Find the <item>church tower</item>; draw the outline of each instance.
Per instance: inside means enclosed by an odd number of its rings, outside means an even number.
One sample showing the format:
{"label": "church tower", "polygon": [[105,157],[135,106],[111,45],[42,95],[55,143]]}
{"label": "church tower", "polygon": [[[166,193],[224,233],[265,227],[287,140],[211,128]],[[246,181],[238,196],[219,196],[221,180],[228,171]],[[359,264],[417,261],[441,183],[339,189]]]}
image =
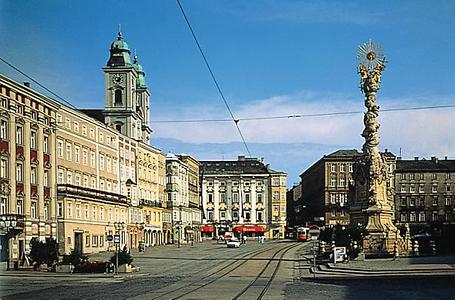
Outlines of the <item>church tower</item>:
{"label": "church tower", "polygon": [[123,134],[138,141],[149,144],[150,139],[150,135],[152,131],[149,126],[149,104],[150,92],[147,87],[145,81],[145,73],[142,67],[138,62],[137,56],[134,57],[134,61],[132,64],[130,56],[131,52],[120,31],[119,30],[117,38],[111,45],[110,50],[110,56],[106,66],[103,69],[105,76],[105,106],[104,115],[106,124],[113,127]]}

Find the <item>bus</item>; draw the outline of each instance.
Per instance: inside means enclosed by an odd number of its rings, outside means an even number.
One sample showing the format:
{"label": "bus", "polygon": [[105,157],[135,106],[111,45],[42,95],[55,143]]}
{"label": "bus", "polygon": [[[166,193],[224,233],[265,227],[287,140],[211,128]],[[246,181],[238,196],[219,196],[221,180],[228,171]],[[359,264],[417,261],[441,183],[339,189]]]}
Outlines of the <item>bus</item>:
{"label": "bus", "polygon": [[308,227],[298,227],[297,230],[296,234],[297,238],[297,241],[306,241],[309,237],[309,233],[308,235],[309,229]]}

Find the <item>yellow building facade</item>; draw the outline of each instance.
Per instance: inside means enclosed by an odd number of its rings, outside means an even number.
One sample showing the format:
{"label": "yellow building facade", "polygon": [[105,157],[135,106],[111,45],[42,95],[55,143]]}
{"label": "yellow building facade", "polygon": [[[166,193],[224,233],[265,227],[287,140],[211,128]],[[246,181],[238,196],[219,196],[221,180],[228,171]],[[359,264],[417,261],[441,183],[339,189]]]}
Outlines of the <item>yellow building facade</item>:
{"label": "yellow building facade", "polygon": [[[106,235],[115,233],[114,223],[119,222],[128,223],[128,202],[126,196],[120,194],[119,161],[119,154],[117,150],[119,142],[119,137],[117,132],[83,113],[62,105],[57,114],[56,147],[57,179],[58,200],[57,205],[57,214],[59,222],[59,245],[62,253],[68,253],[74,249],[84,253],[90,253],[108,250],[111,245],[106,240]],[[127,239],[126,233],[121,232],[121,244],[125,244]]]}
{"label": "yellow building facade", "polygon": [[137,149],[138,153],[137,158],[138,184],[138,191],[139,207],[142,211],[142,217],[141,221],[142,227],[142,237],[145,247],[160,245],[164,244],[163,223],[163,209],[164,205],[163,201],[164,185],[164,175],[160,170],[164,168],[163,163],[165,156],[160,150],[140,142]]}
{"label": "yellow building facade", "polygon": [[271,202],[270,209],[271,221],[269,235],[270,238],[284,238],[285,229],[286,223],[286,180],[287,176],[286,173],[280,172],[271,171],[270,176],[270,188]]}

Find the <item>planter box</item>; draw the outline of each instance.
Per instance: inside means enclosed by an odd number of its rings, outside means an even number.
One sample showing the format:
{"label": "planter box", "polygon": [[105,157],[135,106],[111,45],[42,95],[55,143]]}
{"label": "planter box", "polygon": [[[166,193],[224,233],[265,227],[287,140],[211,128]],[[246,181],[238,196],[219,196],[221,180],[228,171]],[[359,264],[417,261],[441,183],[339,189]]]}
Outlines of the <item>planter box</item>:
{"label": "planter box", "polygon": [[73,273],[74,267],[74,266],[70,264],[68,265],[57,265],[56,268],[56,272],[59,273]]}

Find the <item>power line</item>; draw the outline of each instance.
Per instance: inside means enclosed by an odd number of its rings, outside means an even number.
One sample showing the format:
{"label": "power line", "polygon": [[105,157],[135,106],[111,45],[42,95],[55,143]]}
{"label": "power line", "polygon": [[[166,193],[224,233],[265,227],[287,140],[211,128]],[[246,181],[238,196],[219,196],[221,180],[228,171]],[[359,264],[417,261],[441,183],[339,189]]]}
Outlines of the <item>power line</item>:
{"label": "power line", "polygon": [[251,153],[246,142],[238,123],[239,123],[239,119],[235,118],[231,109],[221,89],[215,76],[205,55],[199,42],[191,25],[182,5],[181,6],[180,0],[176,0],[188,27],[196,44],[208,70],[221,97],[237,129],[240,136],[249,155],[251,158]]}
{"label": "power line", "polygon": [[[295,114],[289,115],[271,116],[267,116],[240,118],[236,119],[239,121],[248,121],[265,120],[288,119],[306,118],[315,117],[337,116],[342,115],[346,115],[359,114],[366,113],[363,111],[343,111],[341,112],[315,113],[309,114]],[[455,105],[438,105],[434,106],[411,107],[407,108],[399,108],[381,109],[380,112],[410,111],[419,110],[442,109],[451,108],[455,108]],[[233,121],[230,119],[190,119],[186,120],[156,120],[152,123],[194,123],[217,122],[228,122]]]}
{"label": "power line", "polygon": [[1,57],[0,56],[0,60],[7,65],[27,78],[32,81],[39,86],[59,99],[66,104],[75,109],[77,109],[74,105],[67,101],[65,99],[54,92],[27,74]]}

